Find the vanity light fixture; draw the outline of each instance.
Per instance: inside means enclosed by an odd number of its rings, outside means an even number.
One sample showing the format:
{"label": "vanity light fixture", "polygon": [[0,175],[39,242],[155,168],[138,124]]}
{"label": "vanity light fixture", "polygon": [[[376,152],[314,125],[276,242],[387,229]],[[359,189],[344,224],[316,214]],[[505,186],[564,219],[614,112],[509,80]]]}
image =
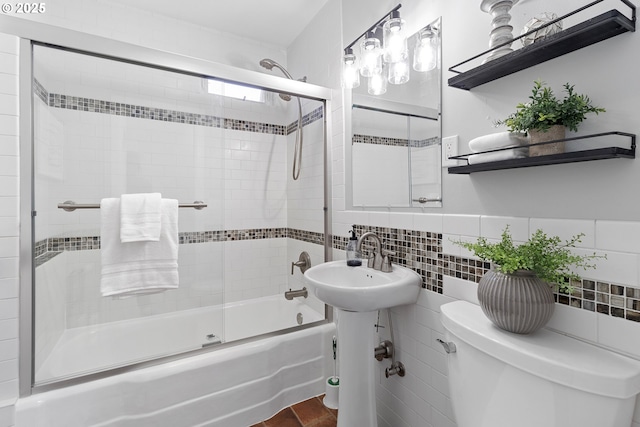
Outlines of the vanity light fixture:
{"label": "vanity light fixture", "polygon": [[352,89],[358,87],[360,84],[360,77],[359,64],[357,58],[353,53],[353,50],[350,48],[345,49],[345,54],[343,58],[343,77],[344,87]]}
{"label": "vanity light fixture", "polygon": [[375,31],[368,31],[365,38],[360,44],[361,50],[361,63],[360,74],[364,77],[371,77],[382,72],[382,53],[380,40],[377,36]]}
{"label": "vanity light fixture", "polygon": [[[345,48],[343,60],[343,87],[349,89],[357,88],[360,84],[360,76],[367,78],[368,92],[373,95],[381,95],[387,91],[387,82],[396,85],[407,83],[410,78],[411,63],[415,71],[422,72],[433,70],[437,65],[438,29],[428,25],[418,32],[412,59],[409,50],[405,22],[400,16],[399,10],[402,4],[398,5]],[[354,54],[353,47],[360,41],[360,51],[358,55]]]}
{"label": "vanity light fixture", "polygon": [[414,51],[413,62],[413,69],[420,72],[429,71],[435,69],[437,65],[437,54],[438,34],[436,29],[429,25],[418,32],[417,39]]}
{"label": "vanity light fixture", "polygon": [[388,63],[395,63],[403,61],[408,57],[407,39],[405,33],[405,21],[400,18],[399,10],[391,11],[390,17],[383,25],[383,39],[384,61]]}

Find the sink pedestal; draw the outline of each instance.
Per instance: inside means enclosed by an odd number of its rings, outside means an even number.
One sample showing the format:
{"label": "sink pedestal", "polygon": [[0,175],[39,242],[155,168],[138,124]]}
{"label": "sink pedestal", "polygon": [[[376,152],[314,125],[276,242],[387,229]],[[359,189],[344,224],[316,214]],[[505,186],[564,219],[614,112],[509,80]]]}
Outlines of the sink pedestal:
{"label": "sink pedestal", "polygon": [[340,384],[338,418],[337,427],[353,427],[357,426],[376,427],[377,423],[375,392],[375,360],[373,352],[376,345],[375,341],[374,326],[377,320],[377,311],[355,312],[337,309],[338,351]]}

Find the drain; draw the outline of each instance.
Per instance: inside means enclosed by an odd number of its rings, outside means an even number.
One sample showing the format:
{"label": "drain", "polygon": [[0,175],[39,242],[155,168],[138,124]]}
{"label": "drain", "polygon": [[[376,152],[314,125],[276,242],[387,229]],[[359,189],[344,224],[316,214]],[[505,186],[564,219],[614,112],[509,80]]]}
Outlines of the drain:
{"label": "drain", "polygon": [[296,320],[298,325],[302,325],[303,323],[303,317],[302,313],[298,313],[296,317]]}

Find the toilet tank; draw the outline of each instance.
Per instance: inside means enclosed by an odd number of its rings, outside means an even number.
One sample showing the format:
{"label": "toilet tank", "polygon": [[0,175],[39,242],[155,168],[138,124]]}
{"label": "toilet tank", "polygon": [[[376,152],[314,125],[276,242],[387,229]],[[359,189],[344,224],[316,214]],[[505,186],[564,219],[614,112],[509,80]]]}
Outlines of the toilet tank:
{"label": "toilet tank", "polygon": [[456,344],[455,352],[448,353],[449,381],[452,404],[458,427],[630,427],[637,395],[640,391],[640,362],[596,346],[544,329],[530,335],[520,335],[506,332],[494,326],[476,305],[463,301],[458,301],[441,306],[446,341]]}

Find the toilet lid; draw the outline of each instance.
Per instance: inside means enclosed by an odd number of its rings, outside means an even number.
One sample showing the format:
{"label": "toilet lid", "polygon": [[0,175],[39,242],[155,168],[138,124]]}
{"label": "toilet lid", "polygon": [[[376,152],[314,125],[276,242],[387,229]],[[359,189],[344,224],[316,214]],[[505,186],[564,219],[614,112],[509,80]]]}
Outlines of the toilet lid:
{"label": "toilet lid", "polygon": [[504,331],[493,325],[483,313],[480,307],[465,301],[457,301],[441,306],[443,326],[454,336],[453,340],[459,339],[487,354],[510,365],[541,378],[573,388],[600,395],[625,399],[640,393],[640,361],[635,360],[594,345],[544,329],[529,335],[520,335]]}

